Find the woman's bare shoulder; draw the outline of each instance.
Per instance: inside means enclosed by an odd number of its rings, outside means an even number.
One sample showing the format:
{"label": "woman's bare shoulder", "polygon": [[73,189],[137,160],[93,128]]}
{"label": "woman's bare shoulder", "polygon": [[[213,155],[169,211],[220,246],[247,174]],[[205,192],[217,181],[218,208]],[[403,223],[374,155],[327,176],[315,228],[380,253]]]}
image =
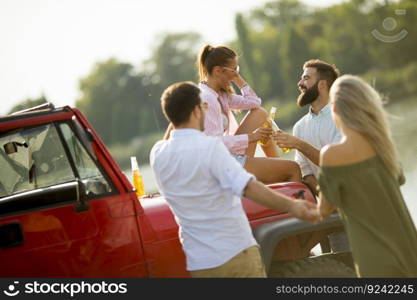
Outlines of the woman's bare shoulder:
{"label": "woman's bare shoulder", "polygon": [[345,162],[344,148],[343,144],[331,144],[323,147],[320,152],[320,165],[323,166],[335,166],[344,164]]}
{"label": "woman's bare shoulder", "polygon": [[336,144],[326,145],[328,146],[323,147],[320,153],[320,166],[336,166],[347,165],[357,163],[368,159],[376,155],[375,151],[366,139],[361,136],[357,136],[352,138],[348,138],[341,142]]}

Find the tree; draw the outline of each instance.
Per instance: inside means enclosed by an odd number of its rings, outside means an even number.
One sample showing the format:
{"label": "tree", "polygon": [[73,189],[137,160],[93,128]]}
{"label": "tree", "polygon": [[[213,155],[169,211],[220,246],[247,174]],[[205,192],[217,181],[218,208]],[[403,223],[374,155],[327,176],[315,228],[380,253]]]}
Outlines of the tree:
{"label": "tree", "polygon": [[313,38],[312,51],[322,59],[334,64],[344,73],[360,74],[366,71],[373,63],[372,58],[369,53],[372,26],[369,24],[368,17],[369,12],[363,10],[361,1],[351,1],[329,7],[328,9],[319,11],[314,14],[313,19],[316,24],[321,27],[321,34]]}
{"label": "tree", "polygon": [[19,103],[12,107],[10,111],[7,113],[9,114],[29,108],[37,106],[42,104],[48,102],[45,96],[45,95],[42,94],[39,98],[34,98],[36,99],[29,98]]}
{"label": "tree", "polygon": [[[371,36],[370,54],[375,64],[373,67],[375,68],[391,70],[401,67],[406,67],[411,62],[416,60],[417,44],[417,27],[414,25],[417,18],[417,2],[414,0],[404,0],[399,3],[394,3],[390,1],[388,6],[380,4],[375,7],[369,16],[370,22],[372,25],[369,30],[370,32],[374,30],[387,37],[394,37],[393,42],[388,42],[383,38],[378,38]],[[397,10],[402,11],[402,14],[396,14]],[[390,18],[391,22],[385,23]]]}
{"label": "tree", "polygon": [[293,24],[297,22],[307,15],[307,7],[301,2],[297,0],[274,0],[266,3],[260,8],[252,10],[252,13],[251,13],[253,21],[264,26],[269,24],[276,28],[276,29],[281,30],[288,26],[289,24]]}
{"label": "tree", "polygon": [[285,89],[285,94],[287,98],[291,98],[295,96],[297,91],[296,86],[300,76],[304,62],[312,58],[309,48],[308,42],[301,33],[301,29],[294,25],[288,27],[284,33],[281,42],[281,55],[283,63],[282,64],[283,77],[286,84]]}
{"label": "tree", "polygon": [[254,61],[253,54],[254,50],[251,43],[249,35],[250,34],[244,19],[243,15],[238,13],[235,18],[235,25],[237,33],[239,46],[243,54],[242,58],[245,66],[244,71],[245,69],[245,74],[248,78],[248,79],[253,85],[256,90],[258,87],[258,78],[256,75],[258,70],[257,66]]}
{"label": "tree", "polygon": [[115,57],[96,64],[89,75],[80,80],[80,88],[82,95],[76,104],[86,115],[108,145],[129,143],[134,137],[146,135],[165,130],[167,123],[162,113],[159,100],[164,89],[174,82],[188,80],[196,80],[195,64],[200,37],[197,33],[177,33],[175,34],[164,34],[160,36],[151,57],[141,65],[138,72],[131,64],[118,61]]}
{"label": "tree", "polygon": [[[77,101],[76,105],[83,111],[99,133],[104,141],[109,144],[124,143],[130,141],[133,137],[157,131],[159,119],[163,119],[159,106],[159,95],[152,95],[152,86],[144,84],[146,80],[144,75],[135,73],[132,65],[127,63],[123,63],[113,58],[106,61],[97,63],[90,74],[86,77],[80,80],[80,89],[82,93],[82,97]],[[159,114],[159,118],[155,120],[154,115]]]}
{"label": "tree", "polygon": [[197,54],[199,49],[202,45],[200,35],[193,32],[187,32],[185,33],[164,33],[159,36],[152,52],[152,56],[144,64],[144,71],[152,78],[152,82],[158,85],[163,89],[175,82],[189,80],[196,81],[197,77],[196,64]]}

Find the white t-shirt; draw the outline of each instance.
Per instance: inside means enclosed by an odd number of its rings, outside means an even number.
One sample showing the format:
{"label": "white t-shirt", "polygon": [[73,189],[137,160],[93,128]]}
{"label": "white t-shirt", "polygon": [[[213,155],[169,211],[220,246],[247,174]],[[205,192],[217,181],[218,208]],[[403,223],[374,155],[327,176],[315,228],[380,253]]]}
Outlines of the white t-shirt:
{"label": "white t-shirt", "polygon": [[192,129],[180,129],[171,132],[171,137],[167,140],[157,142],[152,149],[150,156],[150,161],[159,189],[173,212],[180,229],[180,239],[187,259],[187,270],[192,271],[212,268],[222,265],[246,248],[257,244],[254,238],[240,198],[248,182],[253,176],[245,171],[230,154],[220,138],[206,136],[200,131]]}

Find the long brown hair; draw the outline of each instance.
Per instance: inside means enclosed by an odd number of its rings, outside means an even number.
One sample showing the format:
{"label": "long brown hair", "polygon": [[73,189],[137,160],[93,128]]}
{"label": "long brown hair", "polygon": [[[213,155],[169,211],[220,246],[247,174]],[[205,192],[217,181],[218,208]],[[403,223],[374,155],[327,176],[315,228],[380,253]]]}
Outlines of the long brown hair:
{"label": "long brown hair", "polygon": [[[208,76],[212,73],[214,66],[223,66],[225,67],[231,62],[229,61],[237,57],[236,52],[230,48],[226,46],[220,46],[214,47],[210,45],[205,45],[200,51],[199,56],[198,54],[197,64],[199,76],[200,81],[206,81]],[[225,92],[229,93],[229,94],[233,92],[231,85]]]}

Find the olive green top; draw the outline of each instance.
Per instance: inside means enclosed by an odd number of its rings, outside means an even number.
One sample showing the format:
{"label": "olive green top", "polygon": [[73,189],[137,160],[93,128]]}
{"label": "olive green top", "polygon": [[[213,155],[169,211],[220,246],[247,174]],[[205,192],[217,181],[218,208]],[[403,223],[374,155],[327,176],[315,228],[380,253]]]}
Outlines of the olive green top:
{"label": "olive green top", "polygon": [[403,175],[397,180],[390,174],[379,156],[375,156],[366,160],[353,164],[338,166],[325,166],[321,168],[319,175],[320,188],[327,201],[337,207],[345,226],[350,243],[357,273],[359,277],[417,277],[417,232],[401,193],[399,185],[405,182]]}

